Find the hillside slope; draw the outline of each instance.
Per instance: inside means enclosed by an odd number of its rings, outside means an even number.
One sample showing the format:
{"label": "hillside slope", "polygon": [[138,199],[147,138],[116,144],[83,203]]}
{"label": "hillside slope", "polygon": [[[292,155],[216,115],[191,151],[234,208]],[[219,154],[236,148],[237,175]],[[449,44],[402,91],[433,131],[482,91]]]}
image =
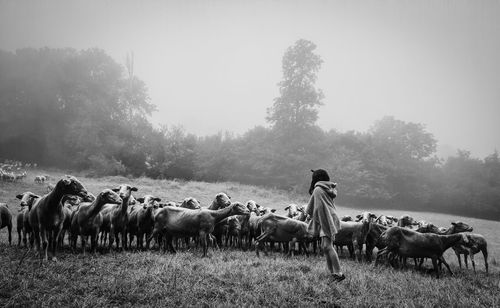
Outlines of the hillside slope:
{"label": "hillside slope", "polygon": [[[411,270],[396,270],[383,266],[375,267],[371,264],[354,262],[342,255],[341,264],[348,278],[338,285],[327,278],[325,259],[321,256],[296,256],[288,259],[278,252],[258,259],[253,251],[224,250],[220,251],[209,250],[209,258],[201,258],[201,250],[193,247],[174,255],[157,251],[115,253],[103,252],[84,257],[80,254],[73,254],[66,247],[57,262],[47,262],[40,266],[34,252],[22,247],[8,246],[5,228],[0,231],[0,306],[129,306],[218,305],[241,306],[305,306],[380,307],[384,306],[411,307],[418,306],[429,307],[440,306],[494,307],[500,305],[500,287],[497,260],[499,255],[498,232],[500,223],[496,222],[461,218],[474,226],[475,232],[484,234],[490,245],[490,275],[485,274],[481,255],[476,255],[478,273],[474,274],[471,269],[458,269],[455,256],[449,252],[445,255],[456,275],[452,277],[447,274],[438,280],[428,273]],[[266,206],[275,207],[281,211],[289,202],[302,203],[307,200],[307,195],[301,196],[290,195],[285,192],[231,183],[206,183],[198,182],[158,181],[145,178],[129,179],[121,177],[87,178],[79,176],[81,180],[94,195],[106,187],[113,187],[120,183],[131,183],[140,188],[136,195],[153,194],[167,200],[180,200],[188,196],[197,197],[205,207],[219,191],[225,191],[231,195],[234,201],[253,199]],[[27,190],[37,193],[45,192],[45,185],[35,185],[30,177],[23,183],[0,183],[0,202],[9,202],[11,213],[16,214],[18,202],[14,195]],[[428,213],[408,213],[418,218],[444,225],[460,217]],[[360,211],[340,206],[339,214],[354,214]],[[54,178],[59,178],[63,174],[58,172],[48,173]],[[13,242],[17,242],[17,234],[13,234]],[[390,212],[397,216],[401,212]],[[432,267],[428,261],[426,268]]]}

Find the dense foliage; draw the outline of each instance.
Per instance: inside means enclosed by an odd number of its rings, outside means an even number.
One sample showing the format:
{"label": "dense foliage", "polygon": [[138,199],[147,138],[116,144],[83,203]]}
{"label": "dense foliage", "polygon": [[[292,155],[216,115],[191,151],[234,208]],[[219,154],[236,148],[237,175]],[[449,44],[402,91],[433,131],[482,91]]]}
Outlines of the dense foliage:
{"label": "dense foliage", "polygon": [[14,53],[0,52],[0,99],[2,110],[0,117],[0,156],[52,165],[92,168],[107,173],[119,173],[128,170],[139,174],[144,166],[145,154],[142,149],[152,131],[146,118],[155,108],[149,101],[144,83],[135,77],[123,78],[123,68],[101,50],[93,49],[78,52],[72,49],[39,49],[21,49]]}
{"label": "dense foliage", "polygon": [[13,53],[0,50],[0,159],[15,159],[51,166],[89,170],[96,175],[113,174],[167,178],[196,179],[210,181],[234,181],[306,192],[311,169],[321,167],[330,171],[334,180],[339,182],[339,202],[367,208],[378,207],[438,211],[496,219],[500,219],[500,163],[498,151],[483,159],[472,158],[468,151],[461,151],[444,161],[435,158],[436,140],[421,124],[409,123],[388,116],[376,122],[368,132],[348,132],[324,131],[315,124],[323,93],[314,85],[322,60],[314,53],[315,45],[302,39],[286,51],[283,61],[283,80],[279,83],[280,95],[268,110],[269,127],[258,126],[239,136],[228,133],[202,137],[186,133],[181,127],[169,126],[154,128],[147,119],[156,108],[149,100],[145,84],[133,74],[129,62],[126,69],[108,56],[104,51],[97,49],[78,51],[71,49],[21,49]]}

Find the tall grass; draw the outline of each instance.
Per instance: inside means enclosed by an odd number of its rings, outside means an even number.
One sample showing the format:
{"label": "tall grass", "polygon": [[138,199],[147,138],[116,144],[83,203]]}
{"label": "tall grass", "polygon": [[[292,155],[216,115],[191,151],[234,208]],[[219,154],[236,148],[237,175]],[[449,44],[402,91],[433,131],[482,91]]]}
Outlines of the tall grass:
{"label": "tall grass", "polygon": [[[34,251],[27,252],[24,247],[8,246],[6,232],[4,228],[0,233],[0,305],[12,307],[41,306],[79,306],[83,307],[122,306],[287,306],[396,307],[498,307],[500,303],[500,291],[498,266],[493,264],[489,275],[485,274],[481,256],[476,258],[478,272],[474,274],[471,269],[459,269],[454,256],[448,253],[446,257],[456,275],[445,274],[440,280],[425,271],[399,270],[367,263],[359,263],[342,256],[341,264],[348,278],[340,283],[333,282],[327,273],[325,259],[321,256],[297,256],[288,258],[277,252],[257,259],[254,251],[223,250],[219,251],[209,250],[209,258],[201,258],[201,250],[193,247],[173,255],[154,250],[143,252],[132,251],[123,253],[105,252],[84,256],[72,253],[66,248],[59,256],[59,262],[45,262],[40,265]],[[140,189],[135,195],[154,194],[166,200],[180,200],[188,196],[197,197],[206,207],[218,191],[227,191],[235,201],[255,200],[263,205],[277,208],[282,212],[286,204],[307,202],[307,196],[290,195],[286,192],[230,183],[211,183],[168,181],[157,181],[145,178],[131,179],[120,177],[89,178],[79,177],[89,190],[95,194],[104,188],[127,182],[135,185]],[[498,230],[500,223],[445,215],[404,212],[440,225],[448,225],[450,221],[460,218],[474,226],[476,232],[485,234],[490,246],[491,261],[498,257],[499,248]],[[29,190],[36,193],[43,193],[46,187],[32,183],[32,178],[16,184],[4,183],[0,187],[0,202],[8,202],[12,213],[17,214],[15,194]],[[340,207],[340,214],[355,214],[356,210]],[[53,176],[58,179],[61,174],[54,172]]]}

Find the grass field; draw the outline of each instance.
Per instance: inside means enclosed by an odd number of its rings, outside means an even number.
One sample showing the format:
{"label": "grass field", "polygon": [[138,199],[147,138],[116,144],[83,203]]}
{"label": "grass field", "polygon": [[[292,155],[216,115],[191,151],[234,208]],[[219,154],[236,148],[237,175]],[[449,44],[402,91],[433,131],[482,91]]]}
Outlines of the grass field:
{"label": "grass field", "polygon": [[[184,250],[174,255],[157,251],[113,253],[91,255],[71,254],[67,248],[59,256],[59,262],[46,262],[40,266],[34,252],[7,244],[6,228],[0,231],[0,306],[24,307],[29,306],[80,306],[84,307],[107,306],[282,306],[399,307],[496,307],[500,306],[499,260],[500,255],[499,222],[453,216],[441,214],[403,211],[419,219],[430,221],[440,226],[448,226],[451,221],[462,220],[473,226],[474,232],[483,234],[488,240],[490,256],[490,275],[485,275],[482,255],[476,255],[477,274],[465,269],[459,270],[455,255],[447,251],[445,256],[455,273],[453,277],[446,274],[439,280],[432,275],[412,270],[399,270],[367,263],[360,263],[341,257],[341,264],[348,278],[340,284],[333,283],[326,273],[326,262],[322,256],[298,256],[287,258],[278,252],[258,259],[253,251],[224,250],[220,251],[209,250],[209,258],[200,258],[201,249]],[[206,207],[217,192],[226,191],[236,201],[255,200],[263,205],[281,210],[289,203],[306,203],[307,195],[292,195],[285,192],[232,183],[208,183],[126,178],[120,177],[90,178],[78,177],[94,195],[104,188],[113,187],[120,183],[132,183],[140,189],[135,195],[154,194],[166,200],[180,200],[188,196],[196,197]],[[0,202],[8,202],[11,211],[15,216],[19,202],[14,195],[26,191],[45,193],[45,186],[33,184],[33,177],[28,177],[24,183],[0,183]],[[339,205],[339,214],[357,214],[358,210]],[[404,212],[373,209],[373,212],[400,216]],[[48,172],[57,180],[63,173]],[[13,234],[13,242],[17,243],[17,234]]]}

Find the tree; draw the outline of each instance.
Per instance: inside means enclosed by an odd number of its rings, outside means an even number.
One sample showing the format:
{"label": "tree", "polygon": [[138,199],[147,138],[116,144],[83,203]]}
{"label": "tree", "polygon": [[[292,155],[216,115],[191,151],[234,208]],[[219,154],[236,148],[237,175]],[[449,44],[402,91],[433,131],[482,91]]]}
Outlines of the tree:
{"label": "tree", "polygon": [[491,187],[500,187],[500,163],[499,154],[497,150],[495,150],[494,153],[488,156],[484,159],[484,165],[483,170],[484,168],[485,178],[487,179],[488,183]]}
{"label": "tree", "polygon": [[418,160],[426,158],[435,153],[436,147],[436,141],[431,133],[427,132],[422,124],[407,122],[398,120],[391,116],[387,116],[376,122],[376,123],[370,130],[376,144],[380,146],[380,150],[384,149],[391,155],[401,156],[405,159],[413,159]]}
{"label": "tree", "polygon": [[196,176],[200,179],[210,181],[218,181],[231,180],[234,167],[237,162],[234,154],[235,148],[234,144],[236,139],[230,133],[226,132],[225,134],[219,133],[215,135],[203,137],[199,138],[196,147],[196,165],[199,169]]}
{"label": "tree", "polygon": [[370,170],[374,173],[380,173],[384,175],[383,185],[385,190],[390,193],[393,202],[398,203],[414,204],[427,202],[431,193],[431,188],[429,184],[426,180],[426,176],[435,165],[435,161],[431,157],[436,148],[436,141],[431,133],[427,132],[422,124],[413,123],[409,123],[387,116],[375,124],[370,131],[369,146],[363,155],[366,168]]}
{"label": "tree", "polygon": [[168,127],[164,126],[162,132],[164,136],[163,141],[165,153],[165,159],[163,163],[163,176],[169,178],[180,178],[189,180],[193,178],[195,169],[195,149],[197,140],[195,136],[190,134],[186,134],[185,130],[180,126],[174,126],[169,129]]}
{"label": "tree", "polygon": [[279,84],[280,92],[280,96],[275,99],[272,107],[268,108],[266,120],[273,125],[275,129],[287,131],[293,134],[301,129],[313,126],[317,120],[318,116],[318,112],[316,108],[322,104],[323,95],[321,90],[315,87],[318,72],[323,62],[319,55],[315,54],[316,45],[310,41],[302,39],[297,41],[294,45],[288,48],[283,57],[282,63],[283,79]]}
{"label": "tree", "polygon": [[390,199],[392,195],[387,189],[385,184],[386,180],[385,174],[377,170],[370,169],[365,166],[365,160],[364,153],[367,151],[368,143],[370,136],[366,133],[358,133],[353,131],[349,131],[345,133],[338,133],[332,130],[328,134],[326,141],[328,148],[329,156],[325,161],[333,181],[338,181],[341,201],[365,207],[367,203],[373,206],[374,201],[380,201],[384,202]]}
{"label": "tree", "polygon": [[265,152],[263,163],[268,166],[262,175],[276,187],[291,188],[302,187],[302,180],[298,183],[296,179],[303,178],[305,172],[322,165],[324,161],[324,147],[325,133],[316,124],[318,116],[318,106],[322,105],[321,101],[323,97],[321,90],[315,87],[318,72],[323,61],[320,56],[314,53],[317,45],[307,40],[301,39],[287,49],[282,60],[283,80],[278,84],[280,96],[274,99],[274,103],[267,111],[266,120],[272,125],[263,147],[259,147]]}
{"label": "tree", "polygon": [[0,104],[3,108],[0,117],[0,158],[13,158],[54,166],[98,169],[103,172],[102,166],[117,166],[109,169],[112,174],[130,172],[137,175],[143,172],[148,140],[153,136],[153,129],[147,118],[155,108],[148,98],[146,85],[140,79],[132,75],[130,63],[128,76],[124,76],[124,69],[101,49],[91,49],[79,51],[72,49],[38,49],[24,48],[12,53],[0,51]]}

